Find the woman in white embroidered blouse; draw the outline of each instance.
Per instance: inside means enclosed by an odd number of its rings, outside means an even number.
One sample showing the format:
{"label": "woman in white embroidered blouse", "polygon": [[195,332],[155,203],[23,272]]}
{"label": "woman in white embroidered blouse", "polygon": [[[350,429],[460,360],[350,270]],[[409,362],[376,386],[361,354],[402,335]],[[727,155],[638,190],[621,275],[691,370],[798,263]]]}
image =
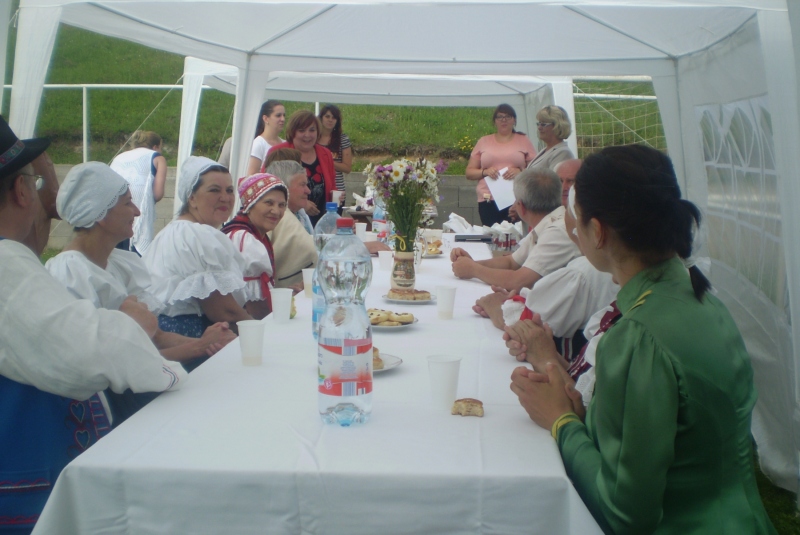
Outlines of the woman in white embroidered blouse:
{"label": "woman in white embroidered blouse", "polygon": [[246,262],[230,240],[217,229],[229,218],[233,208],[234,198],[232,180],[228,170],[207,157],[188,157],[182,168],[177,193],[183,205],[177,218],[169,224],[157,235],[143,258],[152,278],[151,292],[167,306],[159,317],[159,325],[163,330],[199,338],[204,329],[213,322],[229,321],[233,330],[236,322],[253,318],[242,308],[246,300],[243,274]]}
{"label": "woman in white embroidered blouse", "polygon": [[[57,196],[57,209],[62,218],[75,227],[74,237],[61,253],[48,261],[46,265],[51,274],[79,299],[88,299],[98,308],[117,310],[129,296],[133,296],[152,312],[158,314],[164,306],[148,291],[150,276],[140,257],[132,252],[115,249],[115,245],[133,234],[134,219],[140,213],[133,201],[127,182],[109,167],[99,162],[88,162],[74,167],[68,174]],[[214,354],[235,337],[225,322],[209,326],[200,338],[194,339],[158,329],[152,339],[164,357],[170,360],[183,361]]]}

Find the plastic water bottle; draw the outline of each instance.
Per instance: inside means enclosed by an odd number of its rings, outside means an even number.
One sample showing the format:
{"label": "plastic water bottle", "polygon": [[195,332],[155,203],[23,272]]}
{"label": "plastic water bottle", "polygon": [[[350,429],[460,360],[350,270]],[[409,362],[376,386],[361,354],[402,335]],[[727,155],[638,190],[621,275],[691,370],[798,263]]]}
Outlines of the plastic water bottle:
{"label": "plastic water bottle", "polygon": [[318,358],[318,408],[324,422],[344,426],[366,422],[370,417],[372,406],[372,382],[373,378],[371,326],[364,303],[372,275],[372,264],[369,252],[353,231],[354,221],[348,217],[337,220],[337,234],[327,244],[321,253],[317,268],[320,285],[325,296],[326,308],[319,321]]}
{"label": "plastic water bottle", "polygon": [[374,205],[372,223],[372,227],[377,233],[377,240],[386,244],[388,240],[388,229],[385,208],[385,203],[381,197],[376,196],[374,199]]}
{"label": "plastic water bottle", "polygon": [[[340,217],[337,212],[338,206],[336,203],[330,202],[326,204],[326,213],[317,223],[314,230],[314,241],[319,255],[327,242],[336,235],[336,222]],[[325,300],[317,278],[317,270],[315,270],[312,281],[312,330],[315,340],[318,339],[318,330],[319,318],[325,310]]]}

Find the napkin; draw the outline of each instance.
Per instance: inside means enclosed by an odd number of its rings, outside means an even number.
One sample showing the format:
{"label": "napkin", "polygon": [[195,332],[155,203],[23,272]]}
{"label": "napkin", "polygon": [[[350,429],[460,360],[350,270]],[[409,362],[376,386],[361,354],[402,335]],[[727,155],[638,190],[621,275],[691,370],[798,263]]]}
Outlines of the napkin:
{"label": "napkin", "polygon": [[486,233],[498,236],[499,237],[503,237],[507,235],[515,241],[520,241],[523,236],[523,229],[521,221],[513,224],[507,221],[502,221],[504,222],[494,224],[491,228],[483,227],[488,230]]}
{"label": "napkin", "polygon": [[492,237],[492,245],[489,247],[494,250],[509,251],[517,250],[518,244],[522,240],[523,232],[522,221],[515,224],[505,221],[502,222],[494,224],[491,228],[484,227]]}
{"label": "napkin", "polygon": [[373,197],[363,197],[359,195],[354,193],[353,197],[355,201],[355,205],[354,207],[356,211],[373,211],[374,207],[371,203],[367,202]]}
{"label": "napkin", "polygon": [[471,225],[466,219],[459,215],[451,212],[448,221],[443,223],[443,229],[451,231],[460,234],[466,234],[479,235],[488,234],[488,227],[476,226]]}

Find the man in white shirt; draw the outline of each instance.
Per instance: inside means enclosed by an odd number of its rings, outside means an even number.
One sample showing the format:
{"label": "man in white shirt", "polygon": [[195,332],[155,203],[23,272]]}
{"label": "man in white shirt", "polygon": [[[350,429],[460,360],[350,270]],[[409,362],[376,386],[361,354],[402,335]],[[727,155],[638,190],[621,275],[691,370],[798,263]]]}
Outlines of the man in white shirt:
{"label": "man in white shirt", "polygon": [[[4,481],[5,498],[0,501],[0,517],[14,519],[16,527],[24,531],[33,528],[58,474],[70,460],[93,444],[109,430],[109,422],[96,393],[107,388],[119,393],[129,388],[136,392],[158,392],[177,388],[187,376],[179,364],[163,360],[145,332],[158,326],[156,318],[134,300],[125,302],[119,311],[97,310],[90,301],[76,299],[44,269],[37,256],[46,242],[31,235],[36,224],[43,224],[40,194],[46,183],[42,176],[36,175],[31,162],[43,153],[50,141],[41,139],[20,141],[0,117],[0,480]],[[22,242],[30,243],[40,249],[35,251]]]}
{"label": "man in white shirt", "polygon": [[551,170],[538,168],[523,171],[514,179],[515,209],[519,216],[532,230],[520,243],[519,249],[510,255],[495,257],[487,260],[475,261],[462,248],[454,248],[451,252],[452,269],[456,276],[463,279],[477,278],[487,283],[507,290],[519,292],[523,288],[530,288],[541,278],[564,266],[571,260],[580,255],[578,248],[569,238],[564,225],[564,208],[561,204],[562,186],[558,176]]}

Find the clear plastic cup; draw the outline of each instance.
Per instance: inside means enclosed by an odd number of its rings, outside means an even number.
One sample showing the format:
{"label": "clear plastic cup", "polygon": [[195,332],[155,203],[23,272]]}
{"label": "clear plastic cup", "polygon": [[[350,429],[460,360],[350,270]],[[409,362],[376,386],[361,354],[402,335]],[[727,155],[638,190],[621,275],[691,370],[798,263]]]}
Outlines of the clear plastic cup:
{"label": "clear plastic cup", "polygon": [[448,320],[453,318],[454,306],[454,302],[456,291],[456,286],[437,286],[436,289],[437,307],[439,319]]}
{"label": "clear plastic cup", "polygon": [[275,288],[271,290],[272,302],[272,311],[273,321],[276,323],[288,323],[290,318],[291,309],[292,289],[286,288]]}
{"label": "clear plastic cup", "polygon": [[304,293],[305,297],[309,298],[313,298],[313,275],[316,268],[307,268],[302,270],[304,289]]}
{"label": "clear plastic cup", "polygon": [[393,263],[393,251],[378,251],[378,253],[380,270],[391,271]]}
{"label": "clear plastic cup", "polygon": [[427,357],[431,392],[431,399],[434,406],[438,409],[450,411],[454,402],[457,397],[458,381],[460,368],[461,357],[453,355],[432,355]]}
{"label": "clear plastic cup", "polygon": [[264,323],[258,320],[246,320],[237,322],[237,326],[239,333],[239,341],[241,350],[242,364],[246,366],[258,366],[262,364],[263,358],[263,343],[265,327]]}

